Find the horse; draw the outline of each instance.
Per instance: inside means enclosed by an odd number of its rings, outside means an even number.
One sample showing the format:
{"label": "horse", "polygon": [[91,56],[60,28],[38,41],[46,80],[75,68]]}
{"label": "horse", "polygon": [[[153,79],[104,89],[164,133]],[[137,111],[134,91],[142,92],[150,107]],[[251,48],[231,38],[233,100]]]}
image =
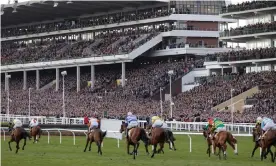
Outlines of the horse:
{"label": "horse", "polygon": [[[262,136],[260,141],[261,149],[262,147],[261,156],[261,160],[263,160],[263,157],[264,159],[269,152],[271,155],[271,161],[274,162],[275,160],[276,154],[276,150],[274,153],[274,157],[272,152],[271,150],[271,146],[274,146],[276,149],[276,130],[268,130],[265,135]],[[267,153],[266,151],[267,148]]]}
{"label": "horse", "polygon": [[207,152],[206,152],[209,156],[210,158],[211,154],[211,150],[210,148],[212,145],[212,141],[210,137],[209,138],[210,133],[208,133],[208,129],[204,129],[203,131],[203,135],[205,138],[207,142],[207,147],[208,145],[207,150]]}
{"label": "horse", "polygon": [[11,138],[9,142],[8,141],[10,151],[12,151],[12,149],[10,143],[12,142],[16,142],[16,153],[17,155],[19,148],[20,150],[19,146],[19,142],[20,144],[21,139],[24,139],[24,144],[22,148],[23,151],[26,145],[26,140],[28,136],[29,140],[31,140],[31,136],[29,134],[25,129],[21,127],[16,127],[18,128],[13,129],[13,127],[12,123],[9,123],[9,132],[13,132],[11,134]]}
{"label": "horse", "polygon": [[37,142],[36,143],[38,142],[38,138],[40,138],[42,133],[42,131],[40,127],[41,126],[36,126],[32,127],[32,129],[30,130],[30,134],[33,138],[34,136],[34,142],[33,143]]}
{"label": "horse", "polygon": [[[165,132],[166,138],[165,142],[169,144],[169,149],[172,150],[176,151],[175,145],[174,141],[176,140],[174,136],[172,131],[165,129]],[[152,124],[147,123],[147,126],[146,124],[145,128],[149,133],[150,136],[151,134],[150,129],[152,128]]]}
{"label": "horse", "polygon": [[235,152],[236,156],[238,154],[235,146],[237,143],[237,141],[230,132],[225,131],[221,131],[216,134],[216,136],[214,136],[214,134],[211,129],[210,127],[208,130],[209,133],[211,133],[213,142],[212,143],[214,150],[217,146],[219,148],[219,152],[218,153],[219,159],[221,159],[220,151],[221,152],[222,150],[225,161],[226,159],[226,151],[227,147],[226,142],[232,147]]}
{"label": "horse", "polygon": [[[164,144],[166,140],[165,130],[162,128],[152,128],[151,131],[152,129],[151,133],[150,144],[154,146],[154,147],[151,157],[152,158],[154,157],[155,153],[158,153],[163,152],[164,155],[163,147],[164,149]],[[160,147],[161,148],[157,150],[159,151],[156,151],[157,145],[158,143]]]}
{"label": "horse", "polygon": [[[253,141],[255,144],[254,149],[253,149],[251,157],[253,157],[256,150],[260,147],[261,147],[261,142],[260,142],[261,140],[260,139],[262,135],[262,131],[260,123],[259,125],[256,125],[254,129],[253,127],[252,135],[253,137]],[[265,159],[268,157],[266,157],[268,153],[272,153],[271,149],[270,151],[268,150],[265,155],[264,157]]]}
{"label": "horse", "polygon": [[91,146],[92,142],[95,142],[97,144],[98,148],[98,154],[101,155],[102,155],[101,145],[103,140],[106,135],[107,131],[103,132],[102,131],[101,129],[92,129],[94,130],[90,130],[92,131],[88,133],[86,144],[84,151],[85,153],[87,148],[89,142],[90,142],[89,151],[91,151]]}
{"label": "horse", "polygon": [[[125,134],[128,134],[128,139],[126,139],[127,147],[127,152],[129,155],[133,155],[133,159],[135,159],[139,146],[139,141],[141,140],[143,141],[145,145],[146,153],[149,154],[148,147],[149,143],[149,139],[147,135],[145,130],[144,129],[139,127],[136,127],[131,129]],[[121,133],[127,130],[127,125],[123,120],[121,125],[120,132]],[[132,145],[134,146],[134,149],[132,153],[129,153],[129,146]]]}

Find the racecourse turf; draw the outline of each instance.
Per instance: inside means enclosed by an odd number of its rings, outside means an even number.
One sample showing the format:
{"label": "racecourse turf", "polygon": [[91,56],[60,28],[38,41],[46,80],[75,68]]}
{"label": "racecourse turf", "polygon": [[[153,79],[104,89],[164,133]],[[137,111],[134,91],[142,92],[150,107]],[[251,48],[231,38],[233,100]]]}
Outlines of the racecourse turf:
{"label": "racecourse turf", "polygon": [[[192,153],[189,152],[189,138],[185,135],[176,135],[176,145],[177,151],[170,151],[168,148],[168,144],[165,145],[164,154],[158,154],[152,159],[145,154],[145,150],[143,144],[140,144],[139,153],[135,161],[131,156],[126,154],[126,146],[124,140],[120,141],[120,148],[117,147],[117,141],[114,139],[104,139],[103,155],[99,156],[96,151],[98,150],[93,142],[92,147],[92,151],[83,152],[85,144],[85,136],[80,136],[76,137],[76,145],[73,145],[73,140],[71,136],[63,137],[61,145],[59,142],[59,137],[53,135],[50,140],[50,144],[47,143],[47,136],[42,137],[39,143],[33,145],[32,141],[28,141],[24,151],[19,150],[18,154],[15,154],[15,143],[12,144],[13,151],[9,151],[8,142],[9,137],[6,138],[5,142],[1,136],[1,157],[2,166],[29,166],[33,165],[44,166],[81,166],[85,165],[96,166],[122,166],[126,165],[133,166],[166,166],[164,165],[173,166],[276,166],[276,163],[270,162],[270,157],[266,160],[260,162],[259,149],[255,152],[255,157],[250,157],[253,146],[252,137],[237,137],[239,155],[235,156],[232,149],[228,145],[228,156],[227,160],[219,160],[217,156],[211,156],[210,159],[206,153],[206,140],[201,136],[192,136]],[[22,148],[23,141],[21,141],[20,148]]]}

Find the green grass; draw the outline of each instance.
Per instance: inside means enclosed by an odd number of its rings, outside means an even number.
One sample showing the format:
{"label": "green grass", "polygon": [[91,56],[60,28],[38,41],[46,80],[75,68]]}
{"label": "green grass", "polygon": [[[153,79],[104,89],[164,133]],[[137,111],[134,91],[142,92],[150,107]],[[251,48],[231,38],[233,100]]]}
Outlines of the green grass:
{"label": "green grass", "polygon": [[[152,159],[145,154],[144,146],[141,145],[139,149],[139,153],[135,161],[131,158],[133,157],[126,154],[126,146],[124,140],[120,142],[120,148],[117,148],[117,141],[114,139],[105,139],[103,148],[102,150],[104,155],[100,156],[96,153],[96,147],[94,143],[92,145],[92,151],[84,153],[83,151],[85,144],[85,137],[76,137],[76,145],[73,145],[73,141],[72,137],[63,137],[62,144],[59,144],[59,137],[51,137],[50,144],[47,144],[47,136],[43,136],[38,144],[34,144],[28,140],[25,150],[19,150],[18,154],[15,154],[15,143],[12,144],[13,151],[9,151],[8,146],[8,140],[4,141],[2,137],[1,141],[2,145],[1,148],[2,166],[28,166],[32,165],[47,166],[80,166],[84,165],[101,166],[106,166],[110,165],[115,166],[129,165],[134,166],[163,166],[167,165],[174,166],[233,166],[231,165],[240,166],[254,166],[258,165],[269,166],[276,166],[276,163],[271,163],[270,158],[262,162],[259,156],[259,150],[256,151],[254,159],[250,157],[253,145],[252,138],[246,137],[237,137],[239,143],[238,145],[239,155],[235,156],[232,149],[228,146],[228,160],[219,160],[217,156],[211,156],[210,159],[206,153],[206,143],[202,136],[192,136],[192,153],[189,153],[189,141],[187,136],[178,136],[175,138],[177,139],[176,144],[177,151],[169,151],[167,143],[165,149],[165,154],[158,154]],[[23,141],[21,141],[20,149],[22,147]]]}

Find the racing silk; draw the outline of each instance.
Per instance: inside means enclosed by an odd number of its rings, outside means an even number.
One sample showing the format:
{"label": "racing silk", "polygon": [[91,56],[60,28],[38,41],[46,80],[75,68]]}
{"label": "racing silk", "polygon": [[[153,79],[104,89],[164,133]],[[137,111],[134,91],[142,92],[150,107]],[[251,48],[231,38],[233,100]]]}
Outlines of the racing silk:
{"label": "racing silk", "polygon": [[98,121],[99,120],[95,118],[91,118],[90,121],[91,123],[96,121],[97,123]]}
{"label": "racing silk", "polygon": [[133,121],[137,121],[137,117],[134,115],[130,115],[126,117],[126,123],[128,124]]}
{"label": "racing silk", "polygon": [[213,130],[218,129],[216,128],[221,128],[225,127],[224,123],[220,120],[219,119],[215,119],[213,123]]}
{"label": "racing silk", "polygon": [[155,124],[153,123],[157,120],[161,120],[160,117],[156,116],[153,116],[151,119],[152,124]]}
{"label": "racing silk", "polygon": [[14,125],[13,129],[14,128],[15,129],[17,127],[22,127],[22,125],[23,125],[21,121],[17,119],[14,119],[13,123]]}
{"label": "racing silk", "polygon": [[33,127],[38,125],[38,121],[36,119],[32,119],[30,123],[30,126]]}
{"label": "racing silk", "polygon": [[261,124],[261,128],[263,129],[266,125],[266,124],[270,123],[274,123],[272,119],[266,117],[264,118],[263,119],[263,120]]}

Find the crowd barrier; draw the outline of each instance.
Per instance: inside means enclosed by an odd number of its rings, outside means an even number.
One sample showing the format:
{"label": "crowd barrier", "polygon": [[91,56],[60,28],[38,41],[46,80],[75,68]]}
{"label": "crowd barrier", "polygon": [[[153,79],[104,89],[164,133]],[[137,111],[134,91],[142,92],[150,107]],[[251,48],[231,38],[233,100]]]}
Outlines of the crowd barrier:
{"label": "crowd barrier", "polygon": [[[47,141],[49,145],[50,143],[50,136],[51,138],[50,132],[59,132],[59,137],[60,137],[59,141],[61,145],[62,141],[62,131],[71,132],[73,136],[73,145],[76,145],[76,139],[75,134],[76,132],[80,133],[84,133],[84,134],[87,138],[87,131],[85,130],[64,129],[41,129],[45,132],[47,132]],[[178,135],[187,135],[187,136],[189,140],[189,152],[192,152],[192,139],[191,135],[199,135],[203,136],[203,134],[202,133],[188,132],[183,132],[175,131],[177,132],[173,132],[173,134]],[[118,149],[120,146],[120,141],[122,138],[122,134],[118,131],[106,131],[111,134],[113,134],[113,137],[110,138],[116,138],[116,142]],[[1,130],[3,134],[3,138],[5,142],[6,139],[6,133],[8,128],[6,127],[1,127]],[[233,134],[233,136],[247,137],[252,136],[251,134]],[[29,130],[27,127],[26,130]],[[102,145],[103,147],[103,144]]]}
{"label": "crowd barrier", "polygon": [[[39,124],[65,124],[70,125],[75,124],[73,125],[79,124],[83,124],[83,118],[58,118],[54,117],[36,116],[31,116],[30,118],[25,116],[17,115],[11,115],[7,116],[6,114],[2,114],[0,117],[1,118],[1,122],[8,122],[14,119],[18,119],[22,121],[23,124],[28,124],[30,119],[33,118],[37,118]],[[167,124],[169,128],[173,131],[196,131],[198,132],[203,129],[203,127],[208,123],[206,122],[190,122],[170,121],[166,121]],[[233,124],[225,123],[226,129],[234,133],[241,134],[245,133],[250,134],[255,124],[249,123],[237,123]],[[143,120],[139,120],[139,126],[141,127],[145,127],[147,121]]]}

